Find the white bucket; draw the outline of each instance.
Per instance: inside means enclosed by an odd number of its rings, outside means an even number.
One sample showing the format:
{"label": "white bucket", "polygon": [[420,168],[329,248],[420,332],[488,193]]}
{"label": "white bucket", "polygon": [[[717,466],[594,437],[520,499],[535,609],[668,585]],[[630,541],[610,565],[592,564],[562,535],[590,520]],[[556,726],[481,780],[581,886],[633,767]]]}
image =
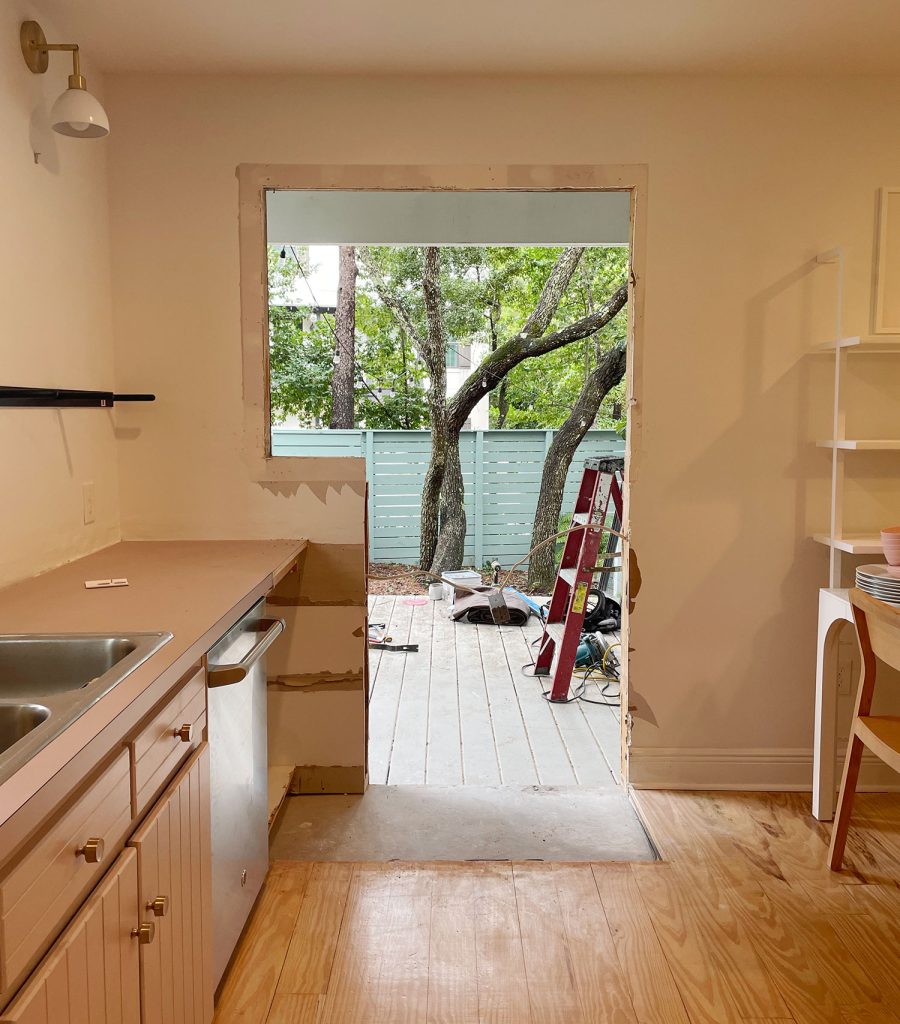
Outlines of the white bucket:
{"label": "white bucket", "polygon": [[437,601],[444,599],[444,585],[439,582],[433,582],[429,584],[428,593],[430,600]]}
{"label": "white bucket", "polygon": [[442,577],[446,582],[442,583],[444,598],[448,605],[448,614],[451,614],[457,591],[450,581],[458,582],[473,588],[483,585],[480,574],[472,570],[459,570],[442,572]]}

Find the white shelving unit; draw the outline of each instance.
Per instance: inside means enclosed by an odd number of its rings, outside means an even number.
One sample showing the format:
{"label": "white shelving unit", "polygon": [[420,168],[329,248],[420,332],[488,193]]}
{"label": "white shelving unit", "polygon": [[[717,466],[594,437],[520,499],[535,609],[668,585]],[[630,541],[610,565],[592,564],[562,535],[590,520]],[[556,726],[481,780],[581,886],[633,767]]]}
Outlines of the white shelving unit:
{"label": "white shelving unit", "polygon": [[844,385],[848,358],[900,354],[900,336],[844,336],[843,331],[844,255],[842,246],[817,255],[817,263],[837,265],[837,294],[835,314],[835,337],[819,346],[819,351],[834,352],[833,428],[831,437],[817,441],[817,446],[832,450],[830,532],[814,534],[814,540],[829,547],[829,589],[841,588],[841,554],[881,554],[880,536],[874,535],[844,534],[844,490],[845,461],[847,453],[858,451],[883,452],[900,451],[900,439],[877,439],[847,438],[846,433],[846,401]]}
{"label": "white shelving unit", "polygon": [[837,643],[843,623],[853,620],[849,592],[842,587],[842,555],[881,555],[880,535],[864,535],[844,532],[844,487],[845,461],[859,451],[881,452],[900,451],[900,439],[872,439],[848,438],[846,432],[846,398],[844,388],[848,358],[900,354],[900,335],[844,336],[843,331],[844,251],[839,247],[816,257],[819,264],[837,264],[837,292],[834,339],[819,345],[818,352],[834,352],[834,396],[832,437],[817,441],[817,446],[831,450],[830,528],[828,533],[815,534],[814,539],[829,548],[829,584],[819,592],[815,709],[812,812],[820,820],[832,820],[836,788],[835,763],[837,752],[836,724],[837,720]]}

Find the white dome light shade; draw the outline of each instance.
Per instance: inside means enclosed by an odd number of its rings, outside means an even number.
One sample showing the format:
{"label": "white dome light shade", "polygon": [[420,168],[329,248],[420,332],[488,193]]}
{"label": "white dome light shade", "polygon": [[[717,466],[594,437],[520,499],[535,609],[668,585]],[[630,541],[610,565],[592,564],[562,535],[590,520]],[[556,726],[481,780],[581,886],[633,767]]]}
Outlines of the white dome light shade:
{"label": "white dome light shade", "polygon": [[107,114],[98,100],[84,88],[68,88],[54,103],[50,113],[51,126],[57,132],[63,135],[79,138],[100,138],[109,134],[109,124]]}

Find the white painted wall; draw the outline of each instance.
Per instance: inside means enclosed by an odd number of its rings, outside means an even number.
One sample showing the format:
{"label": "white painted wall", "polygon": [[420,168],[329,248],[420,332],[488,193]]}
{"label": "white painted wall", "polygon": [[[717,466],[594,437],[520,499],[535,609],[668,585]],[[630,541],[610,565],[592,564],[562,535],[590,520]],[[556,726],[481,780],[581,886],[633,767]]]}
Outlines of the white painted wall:
{"label": "white painted wall", "polygon": [[[55,134],[46,124],[50,103],[64,90],[71,65],[69,55],[53,55],[47,74],[36,76],[26,68],[19,46],[19,24],[28,18],[41,21],[50,39],[68,35],[68,26],[44,17],[35,3],[10,0],[0,10],[0,289],[0,384],[110,390],[114,380],[107,182],[108,140],[77,140]],[[115,413],[99,409],[4,409],[0,411],[0,478],[3,482],[3,499],[0,503],[0,585],[52,567],[119,539],[119,510]],[[83,524],[82,483],[94,482],[96,522]],[[92,91],[103,99],[103,81],[92,72],[88,53],[83,67]]]}
{"label": "white painted wall", "polygon": [[[632,482],[634,541],[645,580],[633,622],[636,773],[644,760],[674,778],[679,758],[699,762],[711,785],[749,779],[760,759],[771,764],[767,784],[803,777],[811,743],[816,591],[825,579],[825,551],[807,538],[827,525],[828,456],[813,441],[829,429],[829,364],[806,353],[831,332],[833,300],[828,268],[815,268],[815,251],[843,242],[849,258],[846,331],[864,331],[868,322],[876,188],[895,181],[900,163],[900,79],[602,78],[465,79],[157,77],[122,75],[110,79],[112,228],[118,384],[158,390],[158,406],[122,413],[121,469],[124,524],[130,536],[239,536],[301,532],[320,540],[361,540],[362,498],[339,486],[266,488],[251,481],[240,460],[241,374],[235,167],[241,163],[646,163],[649,167],[644,373],[638,389],[643,430]],[[895,456],[861,456],[851,489],[848,525],[863,528],[898,519]],[[859,412],[851,428],[876,436],[900,431],[897,373],[860,363],[853,373]]]}

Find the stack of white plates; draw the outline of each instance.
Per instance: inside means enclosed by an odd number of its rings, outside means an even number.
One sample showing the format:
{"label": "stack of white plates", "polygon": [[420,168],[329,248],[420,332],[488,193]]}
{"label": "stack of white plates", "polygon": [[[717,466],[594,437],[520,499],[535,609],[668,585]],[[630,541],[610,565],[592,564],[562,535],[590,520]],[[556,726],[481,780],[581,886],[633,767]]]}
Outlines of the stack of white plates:
{"label": "stack of white plates", "polygon": [[859,567],[856,571],[856,585],[859,589],[884,602],[900,606],[900,566],[892,566],[884,564],[872,564]]}

